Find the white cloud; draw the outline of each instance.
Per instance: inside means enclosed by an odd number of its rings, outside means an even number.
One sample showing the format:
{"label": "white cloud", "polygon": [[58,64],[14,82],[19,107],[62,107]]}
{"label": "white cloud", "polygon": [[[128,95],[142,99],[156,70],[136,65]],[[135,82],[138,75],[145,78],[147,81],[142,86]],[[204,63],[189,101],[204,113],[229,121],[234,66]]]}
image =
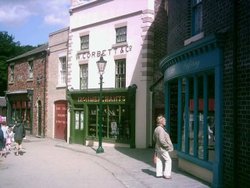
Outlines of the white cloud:
{"label": "white cloud", "polygon": [[21,24],[26,21],[29,17],[33,15],[33,13],[28,10],[27,7],[26,7],[22,5],[16,5],[12,6],[4,5],[0,5],[0,22],[14,24]]}
{"label": "white cloud", "polygon": [[[44,10],[44,23],[47,24],[53,25],[54,24],[65,26],[68,26],[69,24],[69,10],[70,0],[47,0],[48,2],[43,6]],[[43,2],[40,3],[43,4]]]}
{"label": "white cloud", "polygon": [[70,0],[15,0],[9,0],[6,2],[0,1],[0,23],[11,24],[22,24],[27,21],[32,19],[32,17],[41,17],[44,23],[44,24],[55,25],[67,26],[69,23],[69,14],[68,12],[70,4]]}

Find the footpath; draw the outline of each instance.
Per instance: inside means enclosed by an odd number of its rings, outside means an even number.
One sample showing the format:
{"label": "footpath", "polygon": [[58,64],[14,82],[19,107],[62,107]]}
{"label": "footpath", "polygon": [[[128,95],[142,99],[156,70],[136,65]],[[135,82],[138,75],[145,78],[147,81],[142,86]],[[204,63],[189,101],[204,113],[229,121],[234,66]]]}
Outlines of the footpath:
{"label": "footpath", "polygon": [[59,142],[54,146],[60,147],[85,154],[102,159],[102,163],[98,164],[100,165],[122,181],[129,187],[140,188],[138,187],[157,188],[165,187],[176,188],[192,188],[205,188],[210,187],[204,182],[202,182],[194,177],[182,171],[178,170],[178,163],[177,158],[172,158],[172,179],[168,180],[161,178],[157,178],[155,175],[155,166],[153,163],[153,155],[154,149],[150,148],[144,149],[133,149],[125,147],[109,147],[111,146],[104,147],[104,153],[96,154],[96,148],[75,144],[70,144],[63,142]]}
{"label": "footpath", "polygon": [[13,188],[20,187],[30,188],[33,187],[59,188],[69,187],[80,188],[84,187],[89,188],[101,187],[114,188],[161,188],[165,187],[174,188],[208,188],[208,185],[177,169],[177,159],[173,157],[172,179],[170,180],[155,177],[155,167],[152,160],[153,148],[143,149],[132,149],[125,147],[104,147],[104,153],[96,153],[97,148],[85,146],[77,144],[69,144],[63,141],[49,138],[39,138],[31,136],[27,136],[23,143],[23,155],[19,156],[15,156],[13,151],[5,158],[0,158],[0,186]]}

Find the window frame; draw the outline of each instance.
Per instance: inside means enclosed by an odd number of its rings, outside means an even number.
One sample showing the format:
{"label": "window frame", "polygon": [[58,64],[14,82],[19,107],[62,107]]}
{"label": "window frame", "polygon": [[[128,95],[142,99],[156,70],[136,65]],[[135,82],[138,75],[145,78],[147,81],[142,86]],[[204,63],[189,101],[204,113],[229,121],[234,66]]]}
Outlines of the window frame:
{"label": "window frame", "polygon": [[[80,83],[80,89],[88,89],[88,64],[80,64],[79,66],[80,74],[79,72],[80,79],[79,77]],[[83,69],[86,70],[85,73],[86,76],[83,76]],[[85,84],[85,88],[84,86]]]}
{"label": "window frame", "polygon": [[80,50],[88,50],[89,48],[89,35],[84,35],[80,36]]}
{"label": "window frame", "polygon": [[196,35],[202,32],[203,28],[203,11],[202,0],[192,0],[192,6],[191,4],[192,8],[192,36]]}
{"label": "window frame", "polygon": [[126,88],[126,60],[125,58],[123,59],[119,59],[115,60],[115,88]]}
{"label": "window frame", "polygon": [[28,79],[33,79],[34,73],[34,64],[33,60],[29,60],[31,61],[28,61]]}
{"label": "window frame", "polygon": [[66,85],[67,77],[66,79],[67,75],[67,57],[65,56],[60,56],[59,59],[59,77],[58,79],[59,85]]}
{"label": "window frame", "polygon": [[14,65],[12,63],[10,66],[10,82],[14,82]]}
{"label": "window frame", "polygon": [[116,42],[117,44],[127,42],[127,26],[121,26],[123,27],[119,27],[115,28],[116,32]]}

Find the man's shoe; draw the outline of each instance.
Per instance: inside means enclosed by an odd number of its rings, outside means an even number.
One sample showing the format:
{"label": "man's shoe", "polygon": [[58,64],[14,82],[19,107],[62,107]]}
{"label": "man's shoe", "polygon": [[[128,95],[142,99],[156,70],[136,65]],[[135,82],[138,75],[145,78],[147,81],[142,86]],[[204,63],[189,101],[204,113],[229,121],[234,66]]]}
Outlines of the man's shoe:
{"label": "man's shoe", "polygon": [[163,176],[163,178],[171,180],[169,179],[173,179],[172,178],[171,176]]}

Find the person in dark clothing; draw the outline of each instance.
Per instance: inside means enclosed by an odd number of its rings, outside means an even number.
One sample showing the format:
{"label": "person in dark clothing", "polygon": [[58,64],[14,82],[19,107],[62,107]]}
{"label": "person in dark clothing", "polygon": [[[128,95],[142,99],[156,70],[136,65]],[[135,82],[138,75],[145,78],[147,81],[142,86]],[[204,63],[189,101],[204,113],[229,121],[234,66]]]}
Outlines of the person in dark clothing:
{"label": "person in dark clothing", "polygon": [[14,140],[16,143],[16,150],[15,154],[18,155],[19,155],[19,154],[21,147],[22,142],[24,137],[26,136],[25,131],[25,129],[22,123],[20,122],[16,123],[16,124],[13,131],[14,133]]}
{"label": "person in dark clothing", "polygon": [[5,146],[4,141],[4,136],[3,132],[1,128],[1,123],[0,125],[0,158],[3,154],[3,150]]}

